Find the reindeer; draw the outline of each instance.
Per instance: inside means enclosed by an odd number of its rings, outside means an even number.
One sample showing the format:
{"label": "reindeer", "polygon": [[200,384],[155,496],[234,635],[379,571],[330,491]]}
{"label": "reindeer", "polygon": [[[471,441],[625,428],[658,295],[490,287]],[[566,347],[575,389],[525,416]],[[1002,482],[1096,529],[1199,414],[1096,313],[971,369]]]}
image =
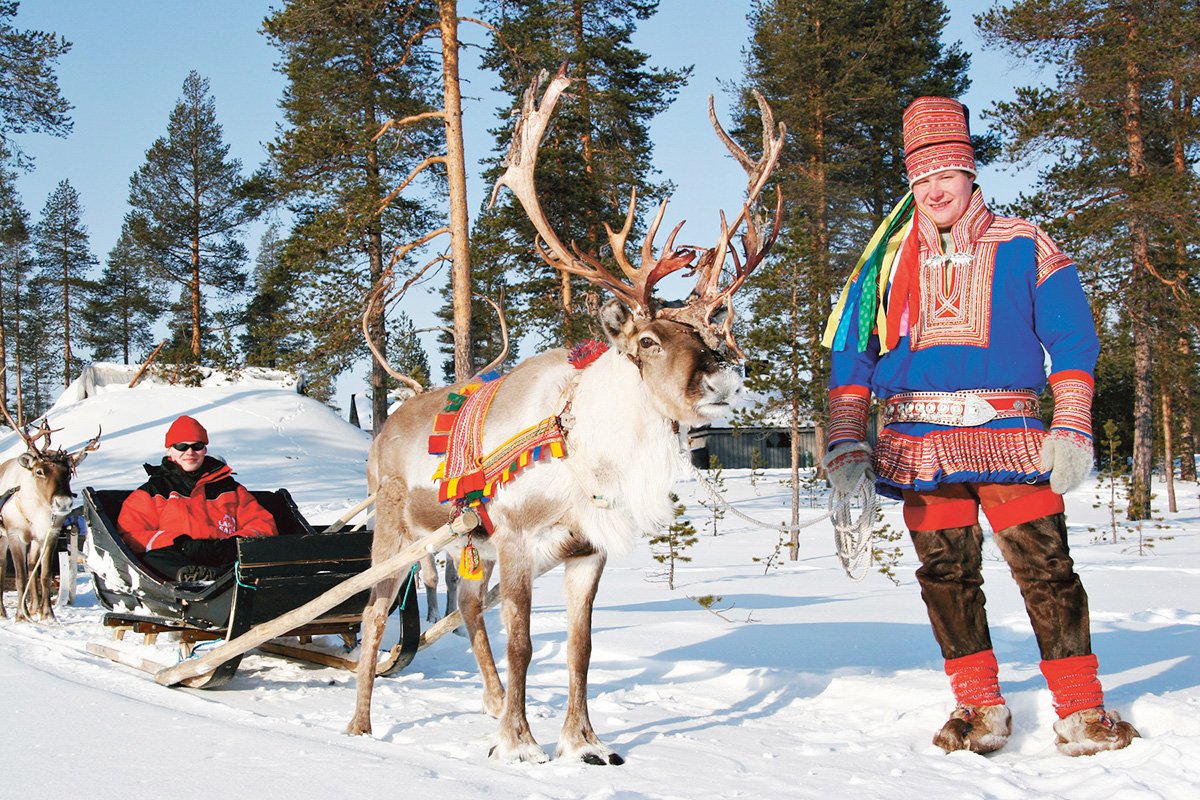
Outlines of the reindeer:
{"label": "reindeer", "polygon": [[[87,454],[99,448],[100,432],[73,455],[62,449],[50,450],[51,429],[45,420],[33,436],[16,424],[4,406],[0,404],[5,418],[27,445],[25,452],[0,464],[0,524],[3,528],[3,545],[0,549],[0,586],[4,580],[7,564],[1,553],[6,550],[13,559],[17,597],[15,620],[54,619],[50,587],[52,560],[57,549],[57,538],[64,519],[72,509],[75,495],[71,492],[70,479]],[[0,593],[0,618],[7,618],[7,613]],[[44,439],[43,447],[37,443]]]}
{"label": "reindeer", "polygon": [[[554,268],[581,276],[615,295],[598,314],[611,347],[584,369],[576,369],[563,349],[530,357],[511,371],[493,398],[482,436],[484,453],[540,419],[554,418],[565,434],[567,457],[543,462],[503,487],[486,506],[495,530],[483,543],[473,534],[466,545],[479,547],[483,561],[483,580],[459,580],[458,601],[482,678],[484,711],[500,720],[498,738],[488,755],[506,761],[544,762],[547,756],[532,735],[526,716],[526,677],[531,658],[530,620],[532,580],[550,567],[563,562],[568,614],[568,706],[555,756],[598,765],[623,763],[623,758],[598,738],[589,719],[587,700],[593,602],[608,555],[625,552],[642,533],[666,524],[672,516],[668,493],[680,471],[677,426],[699,424],[726,413],[741,391],[740,354],[731,332],[732,296],[763,258],[778,234],[781,198],[776,203],[773,229],[763,238],[755,203],[778,159],[785,132],[761,97],[764,152],[757,164],[723,132],[710,105],[710,116],[718,135],[749,174],[749,199],[731,226],[723,219],[719,242],[714,248],[673,247],[679,224],[656,259],[652,243],[666,208],[662,203],[641,247],[641,266],[631,265],[624,247],[635,213],[636,195],[631,197],[623,228],[608,233],[615,259],[627,281],[613,275],[592,255],[564,246],[551,228],[538,201],[534,181],[537,149],[559,97],[570,81],[560,69],[535,110],[538,77],[526,92],[505,171],[497,184],[512,190],[539,232],[538,252]],[[391,415],[370,449],[367,476],[378,508],[372,561],[384,560],[410,541],[444,525],[448,515],[429,479],[439,460],[425,451],[433,417],[443,409],[449,388],[415,395]],[[364,613],[355,711],[346,731],[351,734],[371,733],[370,704],[376,654],[390,605],[404,577],[376,585]],[[496,564],[507,634],[508,689],[500,682],[484,622],[485,589]],[[653,286],[666,275],[687,267],[698,276],[696,289],[685,304],[665,308],[652,298]],[[719,285],[727,252],[732,253],[733,276],[724,287]],[[743,260],[729,244],[744,222]]]}

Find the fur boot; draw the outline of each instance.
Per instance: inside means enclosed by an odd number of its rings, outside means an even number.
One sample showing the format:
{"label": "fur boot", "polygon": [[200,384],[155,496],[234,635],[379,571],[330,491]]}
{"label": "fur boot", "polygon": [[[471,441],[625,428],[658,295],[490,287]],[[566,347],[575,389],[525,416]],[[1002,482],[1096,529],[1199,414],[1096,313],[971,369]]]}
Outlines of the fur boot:
{"label": "fur boot", "polygon": [[1130,744],[1133,738],[1140,738],[1140,733],[1129,723],[1121,720],[1116,712],[1105,710],[1102,706],[1075,712],[1055,722],[1053,727],[1057,735],[1056,745],[1059,751],[1069,756],[1091,755],[1101,751],[1122,749]]}
{"label": "fur boot", "polygon": [[1006,705],[959,705],[942,728],[933,739],[934,744],[947,752],[966,750],[981,754],[989,753],[999,749],[1006,744],[1011,733],[1011,714]]}

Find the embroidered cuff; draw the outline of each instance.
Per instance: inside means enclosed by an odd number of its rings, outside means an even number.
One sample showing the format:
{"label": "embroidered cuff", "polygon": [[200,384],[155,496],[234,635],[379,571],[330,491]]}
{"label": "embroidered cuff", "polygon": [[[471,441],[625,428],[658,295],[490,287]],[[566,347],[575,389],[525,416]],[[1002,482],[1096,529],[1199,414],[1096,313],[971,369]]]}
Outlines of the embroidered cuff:
{"label": "embroidered cuff", "polygon": [[868,387],[853,385],[832,388],[829,392],[829,423],[827,448],[831,449],[838,444],[849,441],[866,442],[866,425],[868,413],[870,393]]}
{"label": "embroidered cuff", "polygon": [[1054,410],[1051,428],[1072,431],[1091,439],[1093,435],[1092,420],[1092,406],[1094,391],[1094,378],[1088,373],[1081,370],[1063,370],[1050,375],[1049,380],[1054,399]]}

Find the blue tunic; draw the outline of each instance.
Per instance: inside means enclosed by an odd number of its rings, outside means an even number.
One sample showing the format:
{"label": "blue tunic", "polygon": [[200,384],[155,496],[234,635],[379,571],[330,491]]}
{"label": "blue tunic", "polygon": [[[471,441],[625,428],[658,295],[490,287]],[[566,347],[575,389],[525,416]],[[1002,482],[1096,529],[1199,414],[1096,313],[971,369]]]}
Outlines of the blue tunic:
{"label": "blue tunic", "polygon": [[[1070,370],[1093,375],[1099,345],[1089,307],[1073,264],[1038,226],[1022,219],[996,217],[986,208],[977,189],[970,206],[951,232],[955,251],[971,257],[946,258],[936,227],[918,213],[916,235],[920,236],[920,309],[908,309],[908,319],[916,318],[911,330],[902,330],[897,347],[881,356],[877,332],[871,336],[864,353],[852,346],[832,353],[831,388],[865,387],[882,400],[903,392],[949,392],[963,390],[1031,390],[1039,395],[1047,384],[1046,356],[1052,373]],[[1038,455],[1045,433],[1042,421],[1035,417],[996,419],[977,427],[955,427],[911,422],[889,424],[880,435],[874,455],[880,493],[898,497],[900,488],[926,490],[947,482],[1032,482],[1046,479]],[[852,310],[851,331],[857,324],[858,308]]]}

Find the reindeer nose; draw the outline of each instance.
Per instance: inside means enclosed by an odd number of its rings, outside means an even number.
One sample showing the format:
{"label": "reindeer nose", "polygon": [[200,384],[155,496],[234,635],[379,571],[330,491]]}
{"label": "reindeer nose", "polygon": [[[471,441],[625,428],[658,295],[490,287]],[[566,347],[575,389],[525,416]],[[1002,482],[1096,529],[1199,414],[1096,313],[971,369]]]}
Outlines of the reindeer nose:
{"label": "reindeer nose", "polygon": [[742,380],[739,372],[729,369],[720,369],[706,376],[704,380],[705,388],[715,397],[723,399],[732,399],[742,392]]}

